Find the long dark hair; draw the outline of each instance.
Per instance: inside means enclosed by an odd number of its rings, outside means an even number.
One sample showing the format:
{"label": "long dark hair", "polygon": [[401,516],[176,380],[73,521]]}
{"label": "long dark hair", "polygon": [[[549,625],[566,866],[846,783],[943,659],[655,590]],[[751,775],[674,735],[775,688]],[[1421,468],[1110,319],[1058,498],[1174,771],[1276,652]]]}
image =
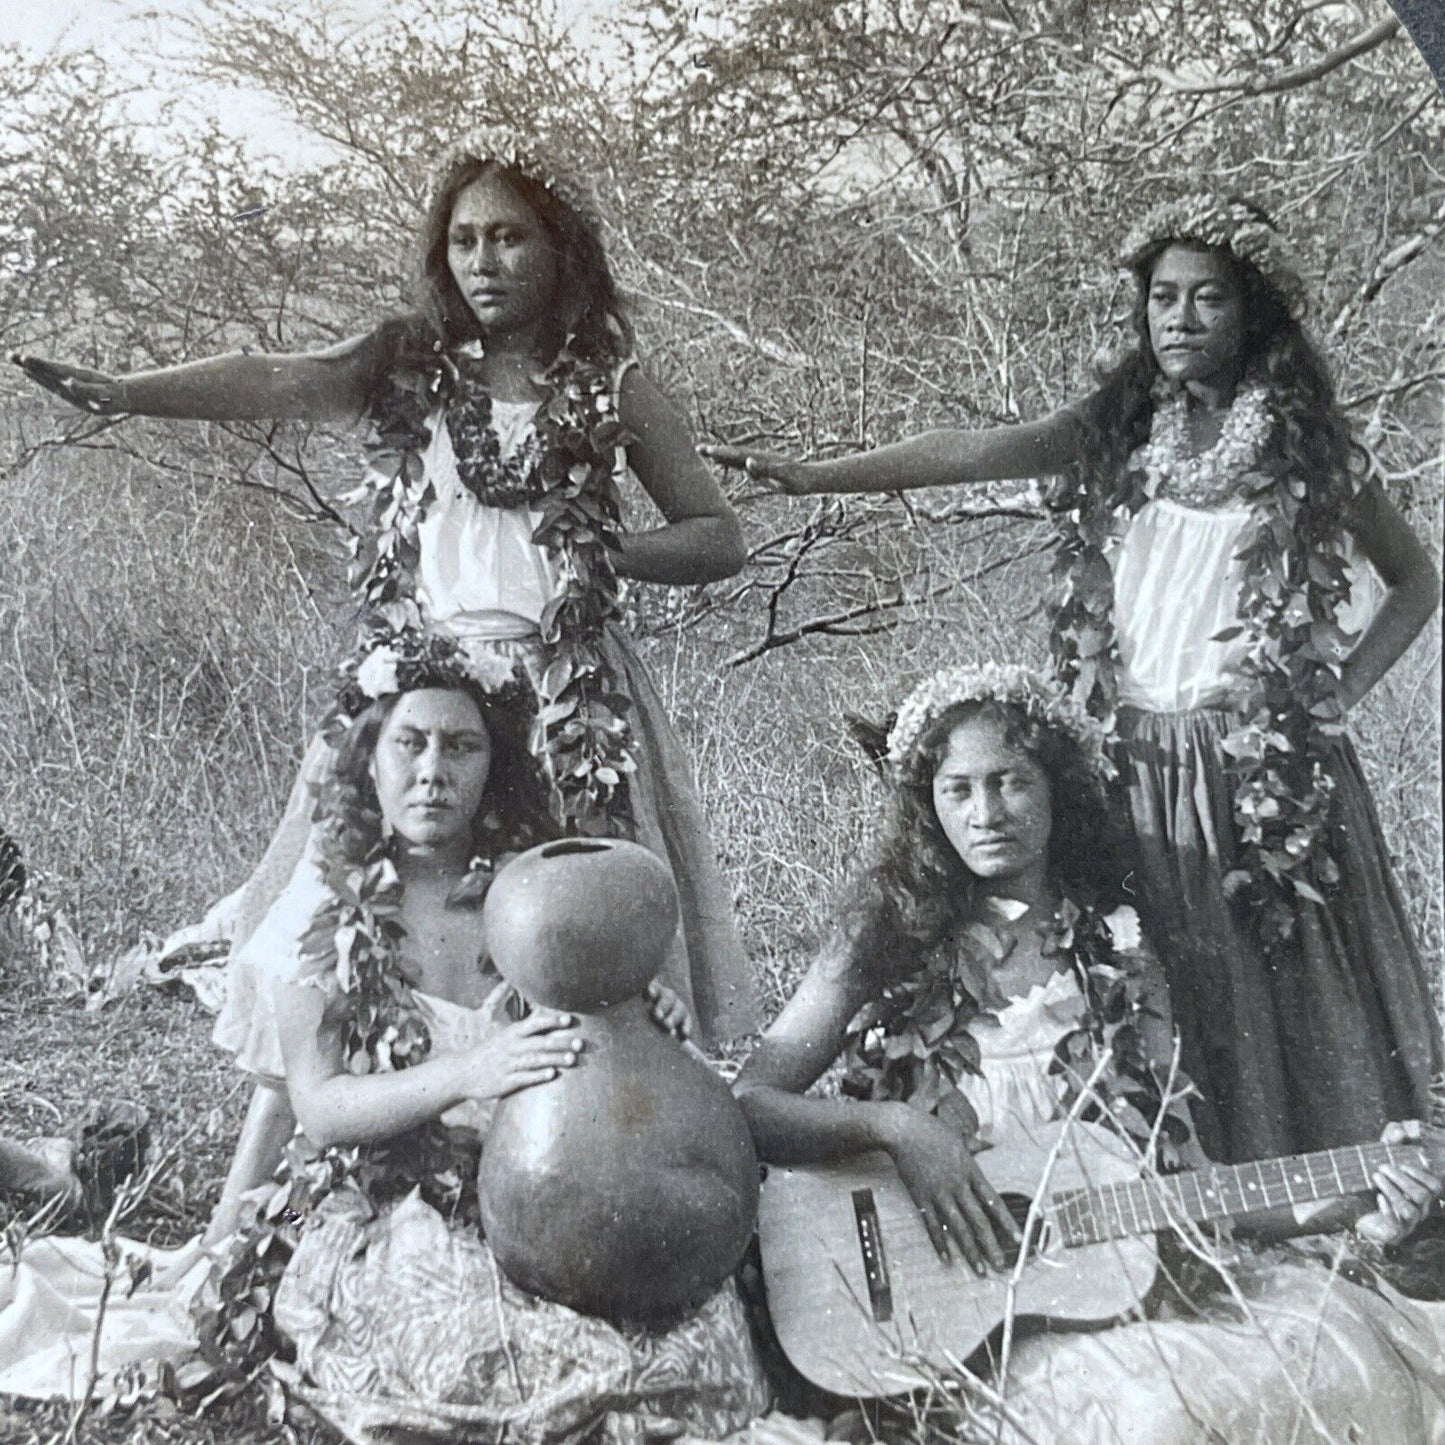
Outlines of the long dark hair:
{"label": "long dark hair", "polygon": [[[528,744],[530,720],[526,709],[511,699],[501,699],[471,683],[448,683],[445,689],[462,692],[476,704],[491,742],[491,761],[486,785],[472,825],[472,842],[475,853],[490,860],[499,853],[520,850],[559,835],[549,811],[547,786]],[[383,841],[382,814],[370,768],[381,732],[403,693],[393,693],[371,702],[355,717],[339,745],[330,777],[324,787],[318,818],[324,862],[357,865],[371,857]]]}
{"label": "long dark hair", "polygon": [[843,895],[844,930],[852,949],[864,952],[889,972],[905,971],[920,954],[976,915],[980,883],[948,841],[934,807],[932,786],[955,728],[977,716],[998,722],[1009,745],[1027,753],[1046,775],[1050,786],[1052,818],[1045,873],[1051,887],[1079,906],[1107,911],[1126,901],[1130,863],[1128,837],[1119,813],[1073,736],[1031,718],[1020,706],[995,700],[971,700],[948,707],[924,730],[891,784],[882,827],[866,866]]}
{"label": "long dark hair", "polygon": [[1154,389],[1161,376],[1148,333],[1147,304],[1153,270],[1164,252],[1176,245],[1213,252],[1221,258],[1242,295],[1244,319],[1242,376],[1266,386],[1277,421],[1265,466],[1279,475],[1301,476],[1313,489],[1348,492],[1351,457],[1350,433],[1326,363],[1291,308],[1286,297],[1256,266],[1224,247],[1210,247],[1196,242],[1161,239],[1131,259],[1136,289],[1130,320],[1139,345],[1103,377],[1080,411],[1084,432],[1079,461],[1066,479],[1072,486],[1110,506],[1120,497],[1128,458],[1149,436],[1154,409]]}
{"label": "long dark hair", "polygon": [[421,225],[418,241],[417,305],[414,311],[382,324],[376,335],[377,362],[372,389],[374,395],[391,372],[412,367],[435,353],[483,336],[473,311],[455,283],[448,261],[448,239],[452,213],[460,193],[483,176],[496,175],[535,213],[554,254],[557,278],[553,323],[544,337],[542,363],[550,363],[566,343],[583,359],[606,368],[624,359],[634,350],[634,334],[606,256],[598,219],[519,167],[494,158],[463,154],[454,159],[440,175]]}

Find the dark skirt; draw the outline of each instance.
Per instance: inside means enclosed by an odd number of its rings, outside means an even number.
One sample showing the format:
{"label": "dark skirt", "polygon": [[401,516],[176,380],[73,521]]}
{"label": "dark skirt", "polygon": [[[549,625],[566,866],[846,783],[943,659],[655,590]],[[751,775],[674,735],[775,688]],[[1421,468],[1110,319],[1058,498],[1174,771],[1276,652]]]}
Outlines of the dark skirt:
{"label": "dark skirt", "polygon": [[1195,1117],[1205,1152],[1223,1162],[1270,1157],[1374,1139],[1388,1120],[1428,1117],[1432,1082],[1441,1070],[1441,1036],[1430,984],[1406,917],[1375,810],[1351,743],[1340,738],[1333,761],[1337,829],[1334,846],[1343,879],[1324,906],[1296,897],[1294,934],[1266,953],[1246,916],[1225,898],[1221,880],[1237,863],[1237,836],[1220,742],[1235,724],[1230,713],[1212,709],[1160,715],[1125,708],[1120,714],[1121,760],[1140,854],[1140,915],[1167,972],[1174,1018],[1182,1039],[1182,1065],[1201,1090]]}

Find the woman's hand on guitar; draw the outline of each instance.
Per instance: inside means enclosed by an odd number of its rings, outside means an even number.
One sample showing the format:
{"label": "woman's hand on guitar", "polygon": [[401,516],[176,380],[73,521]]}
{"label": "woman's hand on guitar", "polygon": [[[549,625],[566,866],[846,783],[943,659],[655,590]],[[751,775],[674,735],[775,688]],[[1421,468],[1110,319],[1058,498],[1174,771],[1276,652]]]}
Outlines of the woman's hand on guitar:
{"label": "woman's hand on guitar", "polygon": [[647,988],[647,996],[651,1006],[651,1017],[656,1024],[680,1042],[686,1041],[692,1035],[692,1021],[686,1006],[676,992],[655,979]]}
{"label": "woman's hand on guitar", "polygon": [[[1377,1208],[1361,1217],[1355,1224],[1356,1233],[1371,1243],[1384,1246],[1398,1244],[1420,1225],[1445,1190],[1445,1181],[1423,1162],[1407,1161],[1383,1166],[1372,1176],[1377,1192]],[[1388,1125],[1382,1135],[1382,1143],[1397,1145],[1418,1142],[1424,1132],[1419,1121],[1412,1120]]]}
{"label": "woman's hand on guitar", "polygon": [[122,414],[125,409],[120,401],[120,383],[116,378],[94,370],[12,353],[11,360],[38,384],[73,405],[96,415],[109,416]]}
{"label": "woman's hand on guitar", "polygon": [[964,1137],[939,1119],[906,1105],[896,1105],[888,1127],[886,1145],[901,1179],[917,1207],[936,1252],[947,1262],[956,1250],[982,1276],[989,1265],[998,1271],[1007,1267],[1002,1240],[1016,1246],[1021,1236],[1007,1206],[982,1173]]}
{"label": "woman's hand on guitar", "polygon": [[729,469],[745,471],[749,477],[774,481],[782,491],[791,495],[805,495],[811,491],[805,465],[778,454],[719,444],[703,444],[697,448],[701,455]]}
{"label": "woman's hand on guitar", "polygon": [[575,1066],[583,1050],[582,1040],[570,1030],[574,1023],[572,1016],[540,1008],[521,1021],[508,1026],[486,1042],[457,1057],[459,1088],[463,1098],[475,1100],[499,1099],[527,1087],[555,1079],[562,1070]]}

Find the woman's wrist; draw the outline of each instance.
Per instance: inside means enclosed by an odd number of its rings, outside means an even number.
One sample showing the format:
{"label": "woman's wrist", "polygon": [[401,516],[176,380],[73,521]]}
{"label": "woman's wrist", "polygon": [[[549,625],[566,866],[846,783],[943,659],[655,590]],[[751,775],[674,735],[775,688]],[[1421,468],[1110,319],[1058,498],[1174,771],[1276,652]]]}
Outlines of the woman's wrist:
{"label": "woman's wrist", "polygon": [[428,1063],[439,1070],[438,1089],[440,1107],[437,1111],[437,1116],[463,1104],[481,1101],[486,1097],[470,1086],[472,1082],[471,1071],[467,1069],[468,1054],[462,1053],[431,1059]]}
{"label": "woman's wrist", "polygon": [[864,1114],[864,1123],[872,1146],[883,1150],[895,1156],[910,1134],[910,1127],[914,1122],[913,1116],[916,1112],[907,1104],[892,1101],[865,1102],[858,1107]]}

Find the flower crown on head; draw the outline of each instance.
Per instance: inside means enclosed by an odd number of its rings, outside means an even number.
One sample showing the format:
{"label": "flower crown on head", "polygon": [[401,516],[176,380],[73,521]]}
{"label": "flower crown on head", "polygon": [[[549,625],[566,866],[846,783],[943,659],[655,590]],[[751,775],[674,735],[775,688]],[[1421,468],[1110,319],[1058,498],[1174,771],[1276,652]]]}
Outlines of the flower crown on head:
{"label": "flower crown on head", "polygon": [[1014,665],[987,664],[944,668],[920,682],[901,705],[888,738],[888,761],[896,774],[904,770],[926,729],[950,708],[963,703],[992,701],[1017,707],[1037,723],[1062,733],[1078,744],[1090,772],[1103,783],[1117,774],[1107,748],[1112,736],[1100,721],[1092,716],[1055,680],[1034,670]]}
{"label": "flower crown on head", "polygon": [[1121,267],[1133,271],[1153,247],[1165,242],[1190,242],[1221,248],[1256,268],[1282,295],[1293,312],[1302,309],[1306,296],[1297,260],[1267,214],[1259,206],[1239,196],[1194,191],[1151,208],[1126,234],[1118,258]]}
{"label": "flower crown on head", "polygon": [[517,704],[530,697],[530,686],[512,659],[496,656],[473,657],[451,637],[426,630],[412,621],[398,625],[384,616],[366,622],[358,648],[340,665],[341,683],[333,718],[348,722],[379,698],[433,687],[478,689],[497,702]]}
{"label": "flower crown on head", "polygon": [[438,170],[433,189],[439,189],[442,179],[456,165],[465,161],[492,162],[525,176],[552,193],[562,204],[581,215],[593,227],[601,223],[590,187],[558,162],[550,152],[533,138],[506,127],[494,126],[472,130],[447,152]]}

